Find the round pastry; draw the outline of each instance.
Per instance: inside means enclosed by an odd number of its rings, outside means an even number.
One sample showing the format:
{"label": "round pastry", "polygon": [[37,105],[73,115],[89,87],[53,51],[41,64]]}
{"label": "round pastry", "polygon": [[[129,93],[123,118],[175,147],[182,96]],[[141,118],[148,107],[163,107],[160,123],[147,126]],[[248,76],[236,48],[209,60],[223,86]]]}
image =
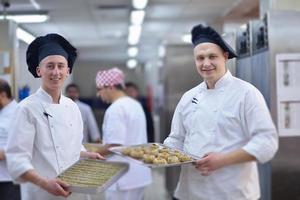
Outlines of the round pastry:
{"label": "round pastry", "polygon": [[156,158],[153,160],[153,164],[163,165],[168,163],[167,162],[165,159],[161,158]]}
{"label": "round pastry", "polygon": [[153,149],[149,151],[148,150],[148,154],[150,154],[156,156],[160,153],[159,152],[158,149]]}
{"label": "round pastry", "polygon": [[166,159],[171,155],[169,153],[165,152],[161,153],[160,153],[156,156]]}
{"label": "round pastry", "polygon": [[178,157],[174,156],[170,156],[167,158],[167,162],[170,164],[175,163],[179,163],[180,161]]}
{"label": "round pastry", "polygon": [[142,147],[135,147],[134,150],[139,151],[144,151],[144,148]]}
{"label": "round pastry", "polygon": [[137,159],[141,159],[143,157],[144,153],[142,150],[137,149],[133,149],[132,151],[131,149],[130,156]]}
{"label": "round pastry", "polygon": [[149,154],[153,149],[149,147],[144,147],[143,150],[145,154]]}
{"label": "round pastry", "polygon": [[154,149],[158,149],[159,147],[159,145],[154,143],[150,145],[149,148]]}
{"label": "round pastry", "polygon": [[155,156],[154,155],[144,154],[143,157],[143,161],[146,163],[153,163],[153,162],[155,158]]}
{"label": "round pastry", "polygon": [[169,149],[164,147],[164,148],[159,149],[160,154],[161,153],[165,153],[163,152],[169,153]]}
{"label": "round pastry", "polygon": [[191,161],[191,158],[188,156],[186,155],[182,155],[178,157],[181,162],[184,162]]}
{"label": "round pastry", "polygon": [[130,148],[125,148],[122,152],[122,154],[126,155],[130,155],[132,149]]}
{"label": "round pastry", "polygon": [[183,155],[182,153],[176,150],[175,151],[171,153],[173,155],[179,157]]}

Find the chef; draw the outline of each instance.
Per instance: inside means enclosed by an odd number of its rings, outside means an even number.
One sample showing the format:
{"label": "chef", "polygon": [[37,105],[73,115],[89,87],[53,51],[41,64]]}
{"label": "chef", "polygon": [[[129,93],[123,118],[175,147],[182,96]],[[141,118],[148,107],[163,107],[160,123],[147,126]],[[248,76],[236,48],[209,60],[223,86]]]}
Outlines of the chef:
{"label": "chef", "polygon": [[[103,122],[103,143],[106,149],[116,146],[125,145],[123,146],[137,145],[147,143],[146,120],[144,112],[140,103],[134,99],[125,95],[124,73],[116,67],[108,70],[98,71],[96,78],[97,95],[105,102],[111,104],[105,112]],[[142,166],[126,159],[118,155],[113,155],[107,160],[125,162],[129,163],[129,171],[115,183],[105,191],[105,200],[143,200],[146,187],[152,183],[151,171],[148,167]]]}
{"label": "chef", "polygon": [[20,193],[20,189],[19,185],[13,184],[12,180],[8,172],[6,162],[5,147],[7,143],[8,138],[8,134],[11,127],[11,123],[14,119],[15,114],[17,107],[17,103],[13,98],[10,85],[4,80],[0,78],[0,188],[1,200],[20,200],[21,198]]}
{"label": "chef", "polygon": [[[41,79],[41,87],[32,95],[20,102],[17,111],[15,119],[12,125],[6,153],[9,172],[13,179],[21,184],[21,194],[23,200],[53,200],[64,199],[70,195],[69,185],[55,177],[74,163],[81,157],[85,157],[99,159],[103,158],[99,154],[82,151],[83,125],[80,112],[76,104],[70,99],[62,95],[62,87],[68,75],[72,72],[72,68],[77,55],[76,50],[65,38],[57,34],[49,34],[37,38],[29,45],[26,54],[28,69],[34,77]],[[67,199],[72,199],[72,195]]]}
{"label": "chef", "polygon": [[278,140],[277,133],[262,94],[252,85],[233,76],[226,67],[227,60],[236,57],[235,53],[213,28],[199,24],[192,29],[192,42],[194,46],[194,59],[197,71],[204,81],[184,94],[177,105],[173,118],[170,133],[164,142],[168,146],[178,149],[199,158],[195,165],[186,165],[182,166],[179,182],[174,196],[181,200],[256,200],[260,198],[259,182],[256,162],[264,163],[270,160],[276,152],[278,147]]}

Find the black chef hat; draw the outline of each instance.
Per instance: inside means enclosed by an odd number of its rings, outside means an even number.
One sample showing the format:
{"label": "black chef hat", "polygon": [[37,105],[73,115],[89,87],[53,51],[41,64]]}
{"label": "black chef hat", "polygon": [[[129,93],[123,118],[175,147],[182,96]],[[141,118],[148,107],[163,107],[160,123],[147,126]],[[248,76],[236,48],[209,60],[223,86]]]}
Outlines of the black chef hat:
{"label": "black chef hat", "polygon": [[236,57],[237,57],[236,53],[234,51],[222,38],[214,29],[208,26],[205,26],[201,24],[198,25],[193,27],[192,32],[191,30],[192,38],[192,42],[194,46],[194,47],[201,43],[203,43],[207,42],[216,44],[221,47],[224,51],[229,53],[229,59]]}
{"label": "black chef hat", "polygon": [[39,77],[36,72],[36,68],[37,68],[41,60],[48,56],[53,55],[60,55],[64,57],[65,57],[68,62],[68,66],[70,69],[70,73],[72,72],[72,68],[74,63],[77,56],[76,48],[73,47],[65,38],[58,34],[55,34],[51,33],[53,34],[48,34],[45,36],[41,36],[35,39],[28,47],[26,54],[26,59],[28,67],[28,69],[32,74],[35,77]]}

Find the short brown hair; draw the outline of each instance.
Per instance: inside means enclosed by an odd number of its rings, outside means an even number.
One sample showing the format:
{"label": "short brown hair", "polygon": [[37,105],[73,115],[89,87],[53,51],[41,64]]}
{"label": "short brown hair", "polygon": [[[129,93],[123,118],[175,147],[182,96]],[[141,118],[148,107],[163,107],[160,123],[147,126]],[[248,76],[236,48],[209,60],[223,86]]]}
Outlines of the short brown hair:
{"label": "short brown hair", "polygon": [[0,93],[4,92],[10,100],[12,98],[12,94],[11,89],[9,85],[5,80],[1,79],[0,80]]}

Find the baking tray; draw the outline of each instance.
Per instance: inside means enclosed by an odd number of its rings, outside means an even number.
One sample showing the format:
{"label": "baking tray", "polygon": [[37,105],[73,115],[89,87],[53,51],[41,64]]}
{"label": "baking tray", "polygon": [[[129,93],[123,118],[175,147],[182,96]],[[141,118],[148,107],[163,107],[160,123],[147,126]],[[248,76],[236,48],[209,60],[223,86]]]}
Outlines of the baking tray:
{"label": "baking tray", "polygon": [[106,158],[109,158],[112,154],[112,152],[106,150],[106,149],[105,145],[104,145],[100,143],[84,143],[83,145],[88,152],[95,152],[100,154]]}
{"label": "baking tray", "polygon": [[91,152],[95,152],[99,153],[103,152],[105,148],[103,144],[99,143],[84,143],[83,145],[86,149],[87,151]]}
{"label": "baking tray", "polygon": [[[166,146],[160,143],[149,143],[145,144],[128,146],[121,146],[113,147],[109,148],[109,150],[117,154],[125,157],[136,162],[137,163],[148,167],[155,168],[162,167],[166,167],[179,166],[185,164],[192,163],[196,162],[197,158],[196,157],[183,152]],[[165,160],[167,163],[155,164],[151,162],[150,163],[145,161],[145,157],[141,158],[141,156],[134,157],[133,158],[131,153],[126,152],[126,150],[135,149],[141,150],[143,151],[143,155],[148,154],[152,146],[155,150],[155,147],[158,151],[158,154],[154,155],[155,157],[156,158],[161,157],[160,153],[167,152],[170,156],[179,155],[183,155],[191,159],[187,160],[183,160],[176,162],[172,163],[168,163],[168,159],[169,156],[165,156]]]}
{"label": "baking tray", "polygon": [[129,168],[129,163],[119,162],[106,161],[91,159],[81,159],[59,175],[58,178],[64,181],[70,185],[70,191],[73,192],[91,194],[97,194],[103,191],[113,184],[127,172]]}

